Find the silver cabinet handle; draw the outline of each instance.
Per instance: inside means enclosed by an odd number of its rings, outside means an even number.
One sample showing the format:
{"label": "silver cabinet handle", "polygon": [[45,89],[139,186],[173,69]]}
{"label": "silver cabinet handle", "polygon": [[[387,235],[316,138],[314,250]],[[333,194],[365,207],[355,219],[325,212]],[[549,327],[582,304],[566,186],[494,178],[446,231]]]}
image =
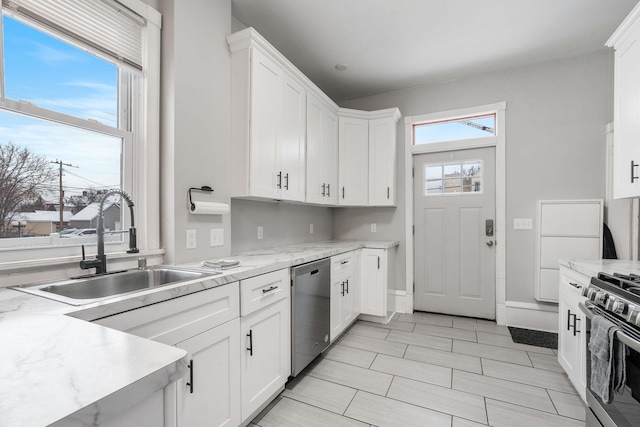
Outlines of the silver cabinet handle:
{"label": "silver cabinet handle", "polygon": [[271,287],[267,289],[263,289],[262,291],[264,295],[265,294],[277,289],[279,288],[276,286],[271,286]]}
{"label": "silver cabinet handle", "polygon": [[327,184],[327,197],[330,197],[330,184]]}
{"label": "silver cabinet handle", "polygon": [[325,197],[326,195],[326,184],[323,183],[322,186],[322,196]]}
{"label": "silver cabinet handle", "polygon": [[639,166],[640,164],[635,164],[635,163],[632,159],[631,164],[631,183],[634,183],[635,180],[639,178],[639,177],[635,175],[635,168]]}
{"label": "silver cabinet handle", "polygon": [[285,175],[286,183],[284,188],[287,190],[289,189],[289,175],[287,172]]}
{"label": "silver cabinet handle", "polygon": [[570,285],[577,289],[582,289],[582,286],[576,283],[570,282],[569,283]]}
{"label": "silver cabinet handle", "polygon": [[193,377],[194,363],[193,359],[191,359],[189,364],[188,367],[190,371],[189,374],[189,382],[186,383],[187,387],[188,385],[190,389],[190,394],[193,394],[194,392],[194,384]]}
{"label": "silver cabinet handle", "polygon": [[278,179],[277,188],[281,189],[282,187],[282,172],[280,171],[277,175]]}

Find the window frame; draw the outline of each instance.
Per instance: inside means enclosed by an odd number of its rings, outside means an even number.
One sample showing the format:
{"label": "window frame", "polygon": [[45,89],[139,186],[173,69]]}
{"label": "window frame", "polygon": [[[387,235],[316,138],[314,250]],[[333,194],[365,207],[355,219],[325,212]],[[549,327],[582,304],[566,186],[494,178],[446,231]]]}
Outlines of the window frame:
{"label": "window frame", "polygon": [[[143,18],[146,22],[142,53],[143,71],[127,79],[119,88],[130,85],[129,95],[135,106],[132,111],[124,112],[122,107],[118,107],[119,118],[128,130],[121,129],[42,108],[32,104],[6,98],[4,84],[4,60],[2,41],[2,20],[0,20],[0,109],[81,129],[122,138],[122,188],[134,199],[138,247],[142,253],[161,253],[159,230],[159,154],[160,78],[160,42],[161,16],[159,12],[138,0],[116,0],[121,4]],[[62,243],[57,235],[52,236],[10,240],[30,240],[0,246],[0,272],[28,269],[32,267],[57,266],[76,262],[81,258],[79,246],[86,243],[90,255],[97,242],[86,242],[83,237],[75,241]],[[126,257],[127,241],[120,239],[116,242],[107,242],[104,247],[107,254],[118,254],[117,257]],[[130,227],[130,215],[123,211],[123,228]],[[121,71],[118,77],[132,76],[132,71]],[[0,2],[0,15],[4,8]],[[99,52],[91,52],[102,57]]]}
{"label": "window frame", "polygon": [[[488,147],[497,145],[498,138],[502,137],[499,133],[501,129],[500,118],[496,104],[491,104],[479,106],[421,115],[412,117],[412,123],[410,139],[411,141],[411,153],[416,154],[439,152],[475,148]],[[444,141],[425,144],[415,144],[415,127],[422,125],[442,122],[446,122],[481,116],[488,116],[495,115],[495,134],[476,138],[461,139]]]}

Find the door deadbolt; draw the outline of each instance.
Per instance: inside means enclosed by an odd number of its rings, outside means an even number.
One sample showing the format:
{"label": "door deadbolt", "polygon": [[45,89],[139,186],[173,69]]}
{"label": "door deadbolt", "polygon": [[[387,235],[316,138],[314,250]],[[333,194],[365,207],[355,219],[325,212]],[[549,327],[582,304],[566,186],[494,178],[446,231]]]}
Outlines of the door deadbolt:
{"label": "door deadbolt", "polygon": [[491,219],[487,219],[485,222],[485,235],[489,237],[493,236],[494,234],[494,221]]}

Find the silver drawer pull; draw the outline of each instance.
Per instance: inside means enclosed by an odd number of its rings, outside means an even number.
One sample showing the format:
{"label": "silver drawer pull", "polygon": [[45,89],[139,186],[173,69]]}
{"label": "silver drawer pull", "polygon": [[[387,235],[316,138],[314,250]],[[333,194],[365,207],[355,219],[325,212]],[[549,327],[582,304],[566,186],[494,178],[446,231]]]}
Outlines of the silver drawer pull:
{"label": "silver drawer pull", "polygon": [[582,289],[582,285],[576,284],[578,283],[569,282],[570,285],[577,289]]}
{"label": "silver drawer pull", "polygon": [[271,287],[267,289],[263,289],[262,291],[264,295],[265,294],[277,289],[279,288],[276,286],[271,286]]}
{"label": "silver drawer pull", "polygon": [[349,263],[349,260],[344,260],[340,262],[342,263],[340,264],[344,264],[342,265]]}

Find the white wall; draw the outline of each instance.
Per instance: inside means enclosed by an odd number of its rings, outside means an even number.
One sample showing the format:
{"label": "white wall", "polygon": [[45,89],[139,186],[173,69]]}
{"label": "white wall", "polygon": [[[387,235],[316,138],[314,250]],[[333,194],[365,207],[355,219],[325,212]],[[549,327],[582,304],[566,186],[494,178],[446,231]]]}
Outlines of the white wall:
{"label": "white wall", "polygon": [[[333,217],[330,208],[290,204],[275,202],[254,201],[234,199],[231,204],[231,217],[232,253],[237,253],[252,250],[292,244],[331,240],[333,224]],[[257,226],[263,226],[263,239],[257,240]],[[314,234],[310,233],[309,224],[313,224]]]}
{"label": "white wall", "polygon": [[[507,230],[495,230],[499,233],[506,231],[507,259],[506,283],[507,301],[533,303],[534,259],[534,230],[513,230],[513,218],[535,218],[537,201],[541,199],[600,198],[605,197],[605,125],[612,120],[612,82],[613,60],[610,52],[604,50],[588,55],[491,73],[425,87],[413,88],[345,102],[340,106],[370,110],[393,107],[399,107],[404,117],[506,101],[506,216]],[[398,289],[405,283],[405,246],[413,243],[404,241],[404,123],[398,125],[398,208],[393,211],[386,209],[349,210],[337,209],[334,214],[334,238],[372,238],[367,223],[374,222],[378,223],[376,236],[402,240],[398,257]]]}
{"label": "white wall", "polygon": [[[194,195],[229,204],[230,74],[230,54],[225,38],[231,31],[231,0],[149,0],[150,4],[155,3],[163,16],[162,47],[161,149],[161,243],[166,251],[165,263],[181,263],[225,256],[230,253],[230,216],[190,215],[187,209],[187,191],[189,187],[211,186],[216,191],[210,196],[194,193]],[[226,245],[212,249],[209,244],[209,233],[211,228],[223,228]],[[185,250],[187,228],[197,231],[197,249]]]}

